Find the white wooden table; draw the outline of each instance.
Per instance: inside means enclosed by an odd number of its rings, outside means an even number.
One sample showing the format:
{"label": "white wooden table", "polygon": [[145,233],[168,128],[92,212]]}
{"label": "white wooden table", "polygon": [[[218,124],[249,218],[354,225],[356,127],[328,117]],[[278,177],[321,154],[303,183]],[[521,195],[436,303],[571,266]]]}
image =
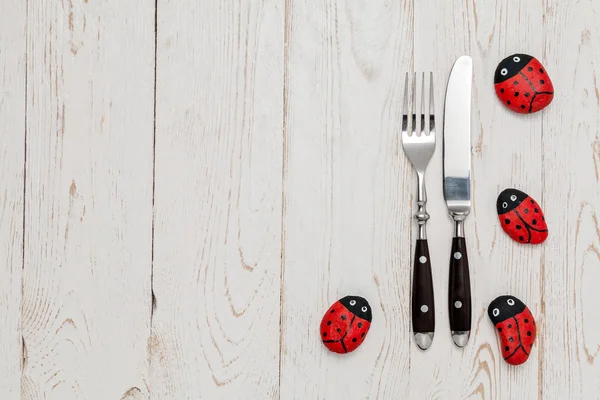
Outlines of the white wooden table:
{"label": "white wooden table", "polygon": [[[176,399],[600,399],[600,185],[600,3],[596,0],[433,1],[349,0],[137,0],[5,0],[0,18],[0,399]],[[452,228],[441,193],[441,136],[428,173],[429,231],[437,310],[437,328],[433,347],[424,353],[415,346],[410,328],[410,288],[415,229],[413,218],[415,180],[398,138],[405,72],[434,71],[437,117],[441,128],[445,83],[454,59],[463,53],[474,59],[473,212],[466,225],[473,298],[473,336],[464,350],[452,346],[447,319],[448,258]],[[493,74],[499,60],[518,51],[538,56],[554,81],[556,96],[549,108],[535,115],[515,115],[500,104],[493,91]],[[538,322],[538,338],[528,363],[516,368],[504,364],[486,310],[491,299],[508,292],[528,303]],[[364,344],[355,352],[341,357],[324,350],[317,327],[327,306],[346,294],[363,295],[373,305],[373,326]],[[551,231],[548,240],[541,246],[517,246],[500,230],[495,209],[496,195],[506,187],[522,188],[542,204]]]}

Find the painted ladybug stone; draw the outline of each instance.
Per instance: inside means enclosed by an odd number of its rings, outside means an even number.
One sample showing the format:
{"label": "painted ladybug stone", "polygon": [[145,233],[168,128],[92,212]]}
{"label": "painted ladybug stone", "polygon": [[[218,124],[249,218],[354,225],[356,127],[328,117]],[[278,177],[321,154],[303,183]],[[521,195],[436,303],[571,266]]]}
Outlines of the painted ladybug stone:
{"label": "painted ladybug stone", "polygon": [[371,308],[368,302],[364,298],[357,296],[346,296],[333,304],[324,315],[320,325],[320,330],[321,338],[324,344],[330,351],[342,354],[352,352],[362,344],[369,330],[372,318]]}
{"label": "painted ladybug stone", "polygon": [[501,351],[504,359],[508,364],[515,365],[523,364],[529,357],[536,335],[536,327],[534,318],[529,309],[524,303],[515,297],[508,295],[504,295],[498,297],[490,303],[488,310],[488,314],[495,327],[500,340]]}
{"label": "painted ladybug stone", "polygon": [[500,223],[504,231],[514,240],[520,243],[535,244],[539,244],[545,241],[548,235],[548,229],[542,209],[536,201],[525,193],[516,189],[509,188],[501,192],[497,200],[497,210]]}
{"label": "painted ladybug stone", "polygon": [[518,113],[534,113],[541,110],[550,104],[554,96],[554,89],[551,80],[542,64],[536,58],[526,54],[513,54],[500,62],[495,72],[494,81],[496,94],[505,106]]}

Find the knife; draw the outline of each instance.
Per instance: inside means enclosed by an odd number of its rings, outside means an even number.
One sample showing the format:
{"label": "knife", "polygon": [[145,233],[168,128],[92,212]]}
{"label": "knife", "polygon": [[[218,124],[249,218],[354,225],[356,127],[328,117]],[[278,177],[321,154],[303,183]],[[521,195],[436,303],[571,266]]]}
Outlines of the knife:
{"label": "knife", "polygon": [[444,196],[449,213],[454,222],[454,235],[450,254],[448,303],[450,324],[453,341],[459,347],[464,347],[469,339],[471,327],[471,301],[469,269],[463,223],[470,211],[471,201],[471,95],[473,67],[471,57],[464,55],[455,60],[448,82],[445,99],[443,137],[443,188]]}

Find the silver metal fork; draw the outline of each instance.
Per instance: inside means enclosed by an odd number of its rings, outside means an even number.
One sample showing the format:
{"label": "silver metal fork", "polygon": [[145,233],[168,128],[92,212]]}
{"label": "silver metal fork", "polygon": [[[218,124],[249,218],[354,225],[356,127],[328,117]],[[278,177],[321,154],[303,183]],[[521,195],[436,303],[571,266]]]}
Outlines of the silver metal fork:
{"label": "silver metal fork", "polygon": [[[402,122],[402,142],[403,150],[416,172],[418,181],[417,202],[417,210],[414,216],[418,225],[418,235],[415,252],[412,288],[412,319],[413,331],[418,347],[425,351],[432,345],[435,329],[435,314],[433,284],[430,258],[426,233],[426,224],[430,216],[426,209],[427,198],[425,184],[425,174],[426,168],[435,150],[436,143],[435,130],[435,116],[433,96],[433,74],[430,72],[429,99],[429,111],[426,118],[425,110],[425,74],[423,73],[421,89],[421,95],[420,134],[417,134],[417,113],[416,106],[417,100],[416,93],[417,77],[415,73],[412,85],[412,98],[409,109],[408,89],[409,81],[407,72],[405,79],[404,100]],[[426,119],[430,123],[427,131],[425,126]],[[411,121],[411,127],[409,132],[408,125],[409,117]]]}

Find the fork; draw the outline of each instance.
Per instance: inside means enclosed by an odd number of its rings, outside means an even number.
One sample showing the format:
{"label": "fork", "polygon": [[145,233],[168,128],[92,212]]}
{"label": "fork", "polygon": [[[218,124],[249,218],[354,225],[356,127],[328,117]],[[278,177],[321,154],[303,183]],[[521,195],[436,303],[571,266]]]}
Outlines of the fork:
{"label": "fork", "polygon": [[[417,135],[416,85],[417,77],[415,73],[412,85],[412,100],[410,104],[410,114],[408,108],[408,72],[405,78],[402,124],[402,144],[404,152],[416,172],[418,180],[417,201],[417,210],[414,216],[418,225],[418,237],[416,242],[412,288],[412,324],[416,343],[420,349],[425,350],[431,346],[435,330],[435,317],[434,298],[431,265],[426,232],[426,224],[430,216],[426,209],[427,198],[425,184],[425,174],[426,168],[435,150],[436,143],[435,130],[435,117],[433,97],[433,73],[430,74],[429,110],[428,114],[429,130],[425,130],[425,72],[422,77],[421,98],[420,134]],[[411,121],[411,130],[407,130],[409,117]]]}

